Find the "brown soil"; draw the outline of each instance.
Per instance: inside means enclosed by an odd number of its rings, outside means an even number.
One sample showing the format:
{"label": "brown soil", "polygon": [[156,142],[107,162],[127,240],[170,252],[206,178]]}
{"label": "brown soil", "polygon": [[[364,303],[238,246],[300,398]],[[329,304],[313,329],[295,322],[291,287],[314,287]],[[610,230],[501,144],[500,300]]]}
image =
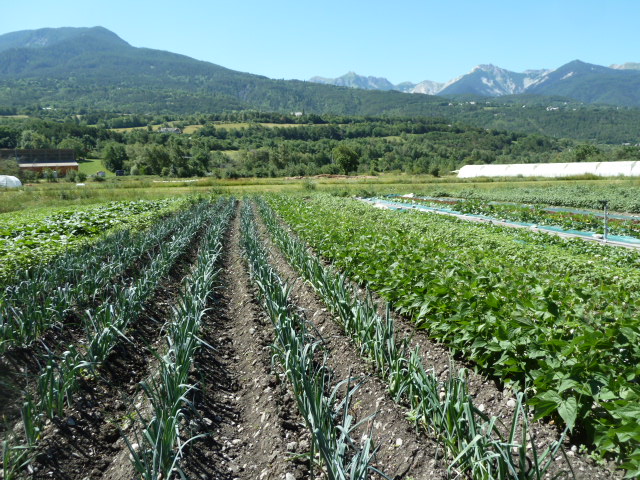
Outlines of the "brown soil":
{"label": "brown soil", "polygon": [[[308,478],[308,461],[299,455],[308,452],[310,437],[297,413],[294,400],[271,366],[272,325],[258,305],[239,246],[239,220],[235,219],[226,239],[219,282],[203,322],[201,337],[211,348],[203,347],[196,356],[192,379],[199,385],[193,399],[196,411],[192,413],[186,427],[194,434],[203,435],[185,448],[181,464],[190,479],[261,479]],[[78,480],[93,479],[116,480],[136,477],[122,433],[133,441],[138,428],[134,420],[138,412],[147,413],[148,407],[138,383],[154,373],[157,363],[151,352],[163,350],[162,324],[168,319],[182,279],[195,255],[193,249],[148,304],[148,309],[128,334],[131,342],[120,342],[106,363],[100,378],[86,383],[63,418],[48,426],[34,461],[26,474],[27,478]]]}
{"label": "brown soil", "polygon": [[297,412],[293,399],[272,369],[270,347],[273,340],[273,330],[270,322],[258,305],[242,255],[239,240],[239,219],[237,215],[228,234],[222,261],[220,283],[204,327],[203,337],[214,349],[203,349],[196,360],[201,386],[197,406],[200,418],[197,422],[202,432],[208,432],[210,436],[193,444],[183,462],[191,478],[216,479],[283,479],[287,473],[301,479],[306,477],[307,469],[306,462],[295,458],[296,453],[303,453],[310,443]]}
{"label": "brown soil", "polygon": [[259,223],[259,227],[270,252],[271,263],[288,283],[294,283],[291,299],[301,312],[317,329],[330,355],[328,366],[334,371],[336,381],[352,377],[366,380],[353,398],[351,413],[359,419],[374,416],[358,434],[363,435],[368,434],[369,427],[373,426],[372,436],[375,445],[379,448],[375,464],[377,468],[391,478],[442,479],[449,478],[446,473],[446,465],[443,460],[443,452],[433,437],[415,432],[414,428],[406,419],[407,410],[393,401],[387,393],[386,384],[376,377],[369,363],[359,356],[356,348],[335,322],[330,313],[308,283],[304,282],[288,263],[277,246],[269,239],[263,224]]}
{"label": "brown soil", "polygon": [[120,341],[110,354],[100,371],[100,377],[83,383],[80,390],[74,397],[73,405],[65,410],[65,417],[49,424],[38,446],[36,457],[31,466],[32,478],[82,480],[89,478],[103,478],[132,478],[133,470],[128,459],[128,449],[120,434],[131,435],[137,410],[141,410],[143,397],[138,384],[155,370],[156,362],[152,352],[163,350],[162,327],[171,314],[173,303],[180,290],[180,283],[189,270],[192,259],[197,249],[195,243],[180,258],[146,305],[143,313],[127,332],[128,341]]}
{"label": "brown soil", "polygon": [[[44,359],[51,354],[61,354],[70,345],[82,345],[87,343],[86,332],[83,326],[83,318],[85,310],[94,310],[98,308],[104,299],[105,291],[89,299],[65,313],[62,323],[53,325],[28,347],[12,348],[0,355],[0,398],[4,399],[0,404],[0,416],[4,421],[0,426],[0,437],[20,419],[20,409],[22,404],[24,392],[30,389],[41,373]],[[155,245],[145,254],[135,260],[133,265],[120,274],[109,280],[111,285],[121,284],[130,285],[134,281],[137,274],[145,269],[159,249],[159,245]],[[196,246],[194,241],[187,253],[181,256],[169,277],[176,277],[187,261],[195,252]]]}
{"label": "brown soil", "polygon": [[[301,480],[309,477],[309,463],[302,455],[308,451],[310,438],[286,384],[272,367],[270,346],[273,339],[273,327],[256,300],[257,292],[251,282],[239,243],[239,219],[237,215],[225,239],[218,284],[203,322],[201,337],[212,348],[204,347],[197,354],[192,375],[199,388],[193,394],[194,408],[184,427],[202,436],[185,447],[182,465],[189,478],[208,480]],[[196,252],[192,249],[181,261],[148,304],[145,312],[128,333],[131,342],[121,341],[107,361],[100,378],[87,381],[62,419],[49,425],[27,478],[80,480],[91,479],[116,480],[135,478],[122,433],[132,438],[136,430],[134,419],[137,411],[146,412],[144,397],[138,383],[152,375],[157,366],[151,350],[160,351],[164,348],[162,326],[170,314],[182,277],[187,274]],[[310,286],[302,281],[273,245],[269,243],[275,267],[287,278],[295,282],[291,300],[317,328],[330,354],[329,360],[337,381],[351,376],[367,379],[353,398],[351,412],[361,419],[376,414],[358,433],[358,440],[372,425],[375,444],[380,447],[375,465],[394,479],[445,479],[447,463],[443,452],[432,437],[415,431],[405,417],[407,410],[388,397],[385,384],[375,377],[368,363],[360,358],[356,349],[340,330]],[[448,352],[399,319],[398,327],[403,334],[414,334],[413,343],[421,345],[425,362],[443,376],[450,365]],[[487,412],[507,415],[506,402],[511,397],[480,376],[470,375],[471,387],[478,403],[484,403]],[[581,458],[574,465],[578,479],[617,478]]]}

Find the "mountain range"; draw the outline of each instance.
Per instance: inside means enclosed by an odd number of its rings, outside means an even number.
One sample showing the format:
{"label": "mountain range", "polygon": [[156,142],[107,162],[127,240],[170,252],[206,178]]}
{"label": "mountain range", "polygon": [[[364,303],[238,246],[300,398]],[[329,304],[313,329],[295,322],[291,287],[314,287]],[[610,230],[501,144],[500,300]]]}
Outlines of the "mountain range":
{"label": "mountain range", "polygon": [[444,84],[426,81],[416,84],[408,82],[396,85],[383,78],[365,77],[350,73],[338,79],[276,80],[263,76],[231,70],[222,66],[166,51],[134,47],[114,33],[102,27],[82,28],[67,27],[22,31],[0,35],[0,108],[18,109],[48,107],[136,113],[193,113],[251,109],[284,112],[328,113],[342,115],[427,115],[450,116],[450,101],[442,96],[471,95],[475,98],[505,96],[514,101],[540,105],[550,99],[640,107],[640,64],[628,64],[605,67],[574,61],[554,70],[543,70],[515,73],[490,65],[480,65],[467,74]]}
{"label": "mountain range", "polygon": [[215,112],[246,109],[287,112],[299,111],[351,115],[393,114],[422,115],[433,113],[433,107],[442,101],[433,97],[405,95],[395,91],[369,91],[334,87],[296,80],[274,80],[263,76],[231,70],[215,64],[160,50],[133,47],[114,33],[102,27],[85,28],[50,28],[16,32],[0,35],[0,109],[47,107],[140,113],[182,113]]}
{"label": "mountain range", "polygon": [[554,70],[528,70],[522,73],[514,72],[492,65],[478,65],[468,73],[443,83],[426,80],[420,83],[404,82],[394,86],[387,78],[362,76],[351,72],[335,79],[320,77],[310,78],[311,82],[372,90],[395,90],[407,93],[418,93],[443,96],[460,95],[474,95],[488,97],[525,94],[553,96],[563,96],[587,103],[609,103],[615,105],[636,106],[640,105],[640,63],[629,63],[604,67],[575,60]]}

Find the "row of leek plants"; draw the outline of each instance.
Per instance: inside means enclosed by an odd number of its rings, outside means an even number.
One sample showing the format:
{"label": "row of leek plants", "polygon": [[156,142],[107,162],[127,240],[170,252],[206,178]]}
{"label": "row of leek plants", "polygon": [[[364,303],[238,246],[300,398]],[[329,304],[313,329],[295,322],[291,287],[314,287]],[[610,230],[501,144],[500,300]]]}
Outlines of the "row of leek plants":
{"label": "row of leek plants", "polygon": [[117,276],[122,274],[138,260],[144,258],[153,247],[163,242],[186,222],[201,215],[207,203],[201,203],[166,220],[157,222],[149,229],[142,232],[135,232],[130,229],[119,230],[96,243],[80,250],[67,252],[56,261],[21,273],[0,295],[0,354],[12,347],[24,347],[36,340],[41,333],[56,324],[61,325],[69,311],[75,307],[79,309],[105,295],[105,289]]}
{"label": "row of leek plants", "polygon": [[235,200],[226,203],[215,222],[206,230],[192,274],[184,279],[178,303],[174,308],[172,316],[166,327],[167,350],[163,356],[158,355],[159,371],[157,375],[142,383],[142,387],[151,407],[152,416],[149,420],[139,411],[142,427],[134,442],[125,437],[136,472],[145,480],[171,479],[173,474],[186,478],[179,464],[185,446],[201,436],[185,432],[188,438],[181,438],[181,426],[188,412],[194,408],[189,395],[197,386],[191,383],[189,376],[195,354],[200,347],[207,344],[198,336],[201,324],[218,272],[217,262],[222,251],[222,238],[234,210]]}
{"label": "row of leek plants", "polygon": [[[341,381],[331,388],[331,371],[327,366],[322,344],[313,334],[304,318],[295,312],[289,301],[291,286],[283,282],[269,263],[268,254],[258,235],[252,209],[246,201],[242,209],[241,224],[242,243],[249,266],[251,276],[258,287],[261,300],[275,330],[275,341],[272,347],[273,357],[289,380],[299,411],[312,435],[311,450],[309,454],[311,469],[311,478],[315,478],[314,463],[317,455],[320,460],[320,468],[329,480],[363,480],[369,478],[372,471],[385,476],[372,465],[376,453],[370,433],[359,447],[351,437],[355,429],[370,420],[370,416],[357,422],[349,412],[350,400],[361,384],[352,385],[352,379]],[[344,386],[346,391],[341,401],[338,396]]]}
{"label": "row of leek plants", "polygon": [[[345,275],[328,268],[310,251],[305,243],[289,233],[282,225],[271,208],[260,198],[259,203],[262,216],[276,243],[291,263],[313,287],[337,318],[341,326],[359,348],[361,354],[369,359],[381,378],[387,382],[389,391],[395,400],[410,406],[409,418],[419,427],[432,432],[440,439],[450,458],[449,472],[468,473],[475,479],[497,479],[540,480],[547,474],[566,434],[542,452],[538,452],[532,437],[521,393],[517,397],[516,408],[510,425],[500,428],[495,418],[489,418],[476,407],[468,390],[464,368],[455,373],[452,368],[446,381],[440,381],[432,370],[425,369],[418,349],[411,351],[406,338],[400,341],[395,336],[394,322],[387,307],[386,315],[381,318],[370,296],[360,297]],[[533,450],[527,452],[528,442]]]}
{"label": "row of leek plants", "polygon": [[124,333],[130,324],[136,320],[142,311],[146,302],[169,272],[177,260],[185,251],[204,223],[215,222],[219,214],[218,209],[207,202],[196,210],[200,213],[189,218],[180,231],[176,232],[167,243],[162,244],[146,270],[131,284],[112,285],[108,290],[109,295],[95,311],[85,311],[82,321],[89,341],[86,346],[71,345],[60,355],[51,354],[46,358],[44,367],[36,382],[34,394],[26,393],[21,412],[24,431],[24,443],[20,444],[16,436],[7,437],[3,443],[3,470],[5,479],[12,478],[28,463],[42,434],[47,419],[51,420],[63,416],[65,407],[72,404],[74,394],[81,385],[80,379],[93,377],[120,338],[128,341]]}

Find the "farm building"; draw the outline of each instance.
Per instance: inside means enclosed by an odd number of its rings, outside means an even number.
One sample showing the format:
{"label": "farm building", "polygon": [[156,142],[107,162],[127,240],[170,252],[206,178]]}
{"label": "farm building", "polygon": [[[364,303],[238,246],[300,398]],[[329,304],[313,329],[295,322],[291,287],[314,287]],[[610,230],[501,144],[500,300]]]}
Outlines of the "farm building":
{"label": "farm building", "polygon": [[561,177],[585,175],[589,174],[606,177],[624,176],[629,177],[640,176],[640,161],[618,161],[616,162],[594,162],[560,163],[514,164],[467,165],[462,167],[458,172],[458,178],[493,177]]}
{"label": "farm building", "polygon": [[22,186],[21,182],[17,177],[8,175],[0,175],[0,188],[16,188]]}
{"label": "farm building", "polygon": [[61,174],[65,174],[71,170],[78,170],[79,166],[76,160],[75,151],[71,149],[0,149],[0,158],[7,159],[15,159],[21,169],[37,172],[41,172],[48,169],[57,171]]}

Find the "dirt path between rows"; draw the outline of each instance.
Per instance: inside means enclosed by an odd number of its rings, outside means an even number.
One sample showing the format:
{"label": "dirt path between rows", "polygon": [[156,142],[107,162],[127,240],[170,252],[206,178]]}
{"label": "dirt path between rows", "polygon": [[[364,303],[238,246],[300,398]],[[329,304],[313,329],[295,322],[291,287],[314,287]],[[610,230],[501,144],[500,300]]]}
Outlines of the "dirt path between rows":
{"label": "dirt path between rows", "polygon": [[294,456],[308,451],[310,438],[297,414],[295,402],[271,366],[272,325],[259,306],[240,247],[239,214],[238,209],[225,242],[219,284],[202,332],[203,338],[213,349],[202,349],[196,361],[200,386],[197,405],[200,416],[199,429],[211,435],[192,444],[183,462],[191,479],[230,480],[274,480],[306,478],[308,470],[306,461]]}
{"label": "dirt path between rows", "polygon": [[[225,238],[217,286],[202,324],[201,337],[211,348],[205,346],[197,353],[191,379],[198,387],[193,396],[196,411],[189,415],[183,427],[203,436],[186,447],[181,465],[191,480],[301,480],[309,477],[308,460],[302,456],[309,450],[311,440],[286,384],[272,366],[270,346],[273,340],[273,327],[257,300],[257,289],[252,285],[240,245],[239,207]],[[144,401],[138,383],[154,372],[156,363],[150,349],[162,350],[162,324],[169,316],[183,276],[187,273],[196,251],[191,249],[157,291],[144,314],[130,332],[131,342],[120,342],[106,363],[102,377],[86,384],[63,419],[49,426],[28,478],[70,480],[117,480],[135,477],[120,430],[131,436],[136,411]],[[360,358],[355,347],[342,332],[315,293],[288,264],[277,247],[267,239],[273,263],[287,281],[295,282],[291,300],[316,327],[326,343],[336,380],[354,376],[367,379],[352,402],[352,413],[361,418],[377,414],[366,427],[373,426],[373,436],[379,449],[376,465],[393,479],[447,479],[445,455],[433,438],[415,431],[405,417],[407,412],[387,395],[385,384],[376,378],[368,363]],[[449,367],[449,355],[446,349],[429,341],[427,337],[399,318],[398,329],[404,335],[413,335],[413,343],[420,344],[427,367],[432,365],[443,376]],[[511,397],[481,376],[470,375],[471,390],[488,412],[508,415],[505,405]],[[572,458],[577,478],[584,480],[619,478],[581,457]],[[259,224],[264,237],[264,225]]]}
{"label": "dirt path between rows", "polygon": [[103,478],[132,478],[134,473],[130,462],[128,449],[121,435],[121,431],[128,435],[132,434],[137,412],[143,405],[143,397],[138,384],[155,371],[157,363],[152,351],[160,351],[164,348],[162,327],[172,313],[172,306],[179,293],[182,280],[189,272],[197,249],[197,238],[179,258],[167,276],[156,290],[152,298],[145,303],[144,311],[127,332],[127,340],[122,339],[114,348],[101,368],[99,378],[86,380],[74,397],[74,404],[65,410],[65,416],[50,423],[37,447],[37,454],[31,466],[33,479],[79,480]]}
{"label": "dirt path between rows", "polygon": [[[203,322],[200,336],[208,346],[201,348],[195,359],[191,381],[199,387],[194,391],[193,400],[196,411],[189,413],[183,429],[202,436],[186,446],[181,464],[189,479],[216,480],[287,480],[308,478],[308,461],[303,455],[309,451],[310,437],[297,413],[295,402],[271,364],[272,324],[259,306],[240,247],[239,215],[236,215],[225,237],[218,281]],[[23,478],[67,480],[115,480],[136,478],[122,433],[135,443],[135,431],[139,433],[138,414],[148,415],[147,402],[138,383],[153,375],[158,366],[152,351],[162,352],[164,348],[163,324],[170,316],[180,290],[180,283],[189,270],[197,251],[192,247],[181,259],[147,304],[145,311],[128,333],[129,341],[120,342],[105,363],[100,378],[88,381],[74,398],[74,405],[66,410],[64,417],[49,424],[34,460]]]}
{"label": "dirt path between rows", "polygon": [[[103,289],[92,298],[85,298],[65,312],[63,320],[60,324],[53,324],[48,328],[28,347],[11,348],[0,356],[0,396],[4,401],[0,403],[0,416],[4,421],[0,426],[0,438],[4,438],[5,428],[12,428],[20,419],[20,409],[24,400],[23,395],[34,383],[41,372],[46,359],[50,354],[59,355],[71,345],[84,345],[88,343],[87,332],[84,326],[86,321],[85,312],[97,311],[107,292]],[[157,243],[142,255],[134,260],[133,264],[109,280],[109,285],[132,285],[140,274],[148,267],[159,250],[161,244]],[[190,259],[196,254],[198,233],[185,253],[182,254],[169,274],[167,283],[160,286],[156,294],[160,298],[166,297],[172,293],[167,293],[167,288],[171,290],[171,283],[179,282],[186,269]],[[152,308],[153,302],[149,302],[148,310],[153,315]],[[206,226],[202,225],[199,234]],[[104,258],[105,263],[112,260]]]}

